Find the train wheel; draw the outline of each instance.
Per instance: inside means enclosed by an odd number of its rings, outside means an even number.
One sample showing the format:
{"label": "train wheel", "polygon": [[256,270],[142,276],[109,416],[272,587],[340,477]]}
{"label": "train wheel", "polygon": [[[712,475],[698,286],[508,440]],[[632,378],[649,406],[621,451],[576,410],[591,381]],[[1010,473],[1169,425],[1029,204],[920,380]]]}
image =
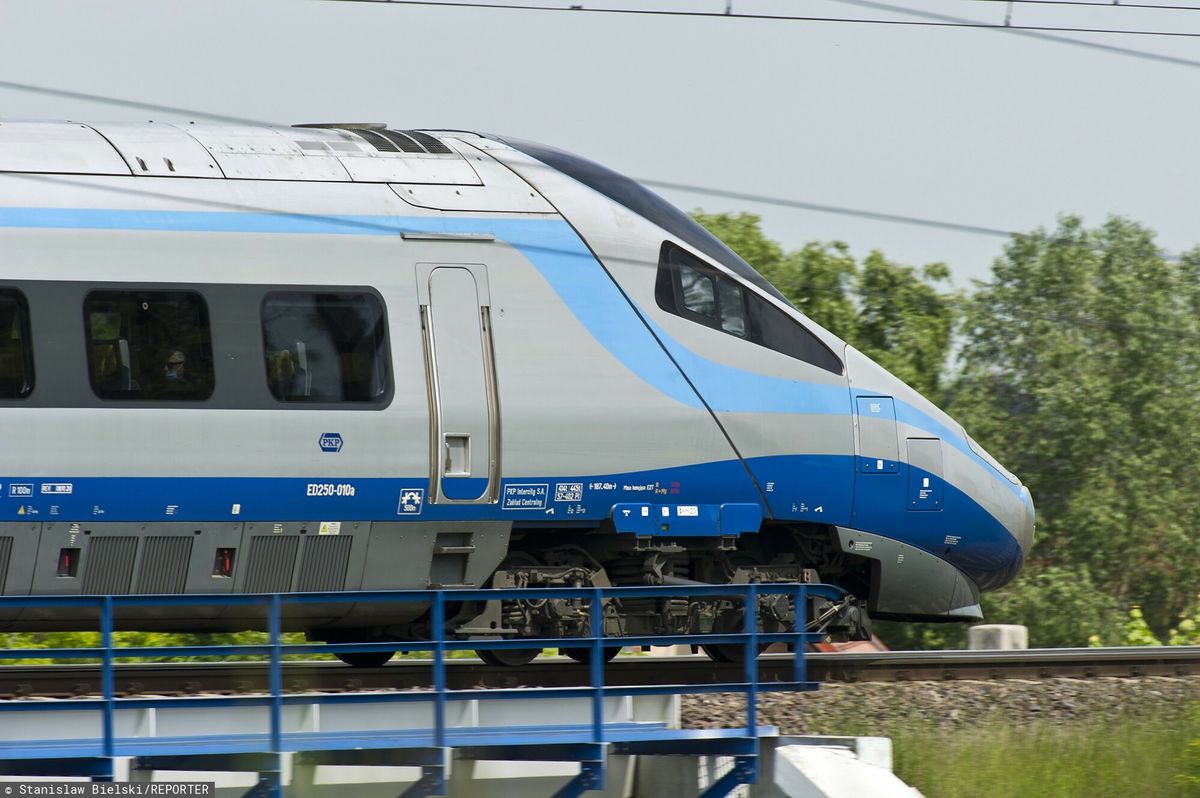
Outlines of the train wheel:
{"label": "train wheel", "polygon": [[[591,660],[591,649],[587,647],[581,647],[577,648],[564,648],[560,649],[560,653],[577,662],[583,664],[589,664]],[[607,663],[612,660],[617,656],[621,649],[620,647],[605,647],[603,651],[603,661]]]}
{"label": "train wheel", "polygon": [[389,651],[374,651],[370,652],[354,652],[336,653],[335,656],[344,663],[350,666],[358,668],[380,667],[385,664],[394,656],[395,652]]}
{"label": "train wheel", "polygon": [[520,667],[531,663],[541,651],[541,649],[491,649],[489,650],[476,650],[476,654],[486,664],[498,667]]}
{"label": "train wheel", "polygon": [[[701,649],[713,662],[728,663],[742,663],[744,656],[744,646],[735,644],[719,644],[705,645],[701,644]],[[744,628],[742,609],[731,609],[719,613],[713,625],[713,633],[717,634],[742,632]],[[763,653],[770,644],[758,644],[756,656]]]}

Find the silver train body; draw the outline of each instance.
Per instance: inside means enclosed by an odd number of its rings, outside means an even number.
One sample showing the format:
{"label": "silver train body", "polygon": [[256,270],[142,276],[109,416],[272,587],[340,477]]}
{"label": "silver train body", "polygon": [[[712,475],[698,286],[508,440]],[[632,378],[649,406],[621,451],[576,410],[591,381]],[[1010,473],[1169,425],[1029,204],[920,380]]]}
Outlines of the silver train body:
{"label": "silver train body", "polygon": [[[532,583],[604,582],[820,578],[847,587],[879,618],[977,620],[979,592],[1008,583],[1031,545],[1034,514],[1029,492],[942,411],[878,365],[801,314],[748,266],[678,211],[634,183],[583,159],[537,145],[458,131],[391,131],[378,126],[255,127],[4,123],[0,127],[0,592],[6,594],[347,591],[347,601],[287,622],[320,637],[418,634],[421,607],[388,615],[354,603],[354,590],[485,586],[499,567]],[[236,629],[246,620],[229,608],[197,616],[159,614],[124,617],[125,628]],[[0,629],[76,628],[81,619],[46,609],[0,610]],[[155,386],[173,355],[192,370],[190,391],[175,396]]]}

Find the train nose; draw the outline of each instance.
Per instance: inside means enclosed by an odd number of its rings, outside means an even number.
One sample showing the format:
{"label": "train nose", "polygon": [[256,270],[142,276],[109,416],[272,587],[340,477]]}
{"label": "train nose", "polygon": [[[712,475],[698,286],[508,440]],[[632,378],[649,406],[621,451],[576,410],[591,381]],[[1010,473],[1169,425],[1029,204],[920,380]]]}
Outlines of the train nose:
{"label": "train nose", "polygon": [[1023,506],[1019,516],[1019,520],[1016,531],[1016,537],[1022,551],[1023,556],[1027,558],[1033,543],[1035,530],[1036,514],[1031,495],[1027,487],[1021,486],[1020,499]]}

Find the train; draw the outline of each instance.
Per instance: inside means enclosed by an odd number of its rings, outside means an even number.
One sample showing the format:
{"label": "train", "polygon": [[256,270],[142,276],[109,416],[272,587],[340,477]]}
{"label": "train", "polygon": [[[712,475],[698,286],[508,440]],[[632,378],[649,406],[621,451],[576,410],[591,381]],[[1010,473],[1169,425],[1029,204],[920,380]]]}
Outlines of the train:
{"label": "train", "polygon": [[[346,601],[290,608],[284,627],[329,642],[413,641],[431,634],[428,604],[371,604],[360,594],[378,590],[819,581],[842,587],[846,597],[806,609],[829,635],[865,638],[872,619],[971,621],[981,619],[980,596],[1015,577],[1034,539],[1034,509],[1028,489],[932,402],[802,313],[745,261],[684,213],[630,178],[560,149],[502,136],[451,130],[401,130],[378,124],[249,125],[144,123],[2,122],[0,140],[0,595],[336,593]],[[464,639],[586,634],[588,609],[576,601],[514,601],[452,604],[447,633]],[[613,635],[732,630],[748,609],[723,603],[640,597],[604,607],[606,630]],[[240,630],[253,620],[246,607],[122,608],[117,628],[176,631]],[[86,608],[0,605],[0,630],[67,630],[94,618]],[[537,652],[483,651],[487,660],[520,666]],[[765,630],[784,622],[796,608],[757,608]],[[351,665],[383,664],[390,652],[343,653]],[[726,646],[705,647],[714,660],[731,658]]]}

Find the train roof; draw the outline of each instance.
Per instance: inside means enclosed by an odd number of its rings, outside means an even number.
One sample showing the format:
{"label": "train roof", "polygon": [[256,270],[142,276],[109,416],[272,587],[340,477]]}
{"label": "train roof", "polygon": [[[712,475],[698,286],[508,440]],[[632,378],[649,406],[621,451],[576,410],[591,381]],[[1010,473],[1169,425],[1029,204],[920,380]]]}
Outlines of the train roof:
{"label": "train roof", "polygon": [[556,169],[672,233],[784,303],[791,303],[752,267],[690,217],[637,182],[596,163],[564,151],[531,142],[465,131],[398,130],[376,123],[314,123],[288,127],[200,123],[154,123],[0,122],[0,172],[51,174],[400,184],[411,187],[448,187],[471,197],[439,197],[428,203],[408,189],[406,202],[449,210],[506,210],[518,212],[554,212],[554,208],[504,167],[496,167],[480,149],[511,148]]}
{"label": "train roof", "polygon": [[458,185],[483,185],[472,165],[470,148],[459,141],[420,130],[394,130],[380,124],[316,124],[291,127],[207,124],[140,123],[0,122],[0,172],[210,178]]}

